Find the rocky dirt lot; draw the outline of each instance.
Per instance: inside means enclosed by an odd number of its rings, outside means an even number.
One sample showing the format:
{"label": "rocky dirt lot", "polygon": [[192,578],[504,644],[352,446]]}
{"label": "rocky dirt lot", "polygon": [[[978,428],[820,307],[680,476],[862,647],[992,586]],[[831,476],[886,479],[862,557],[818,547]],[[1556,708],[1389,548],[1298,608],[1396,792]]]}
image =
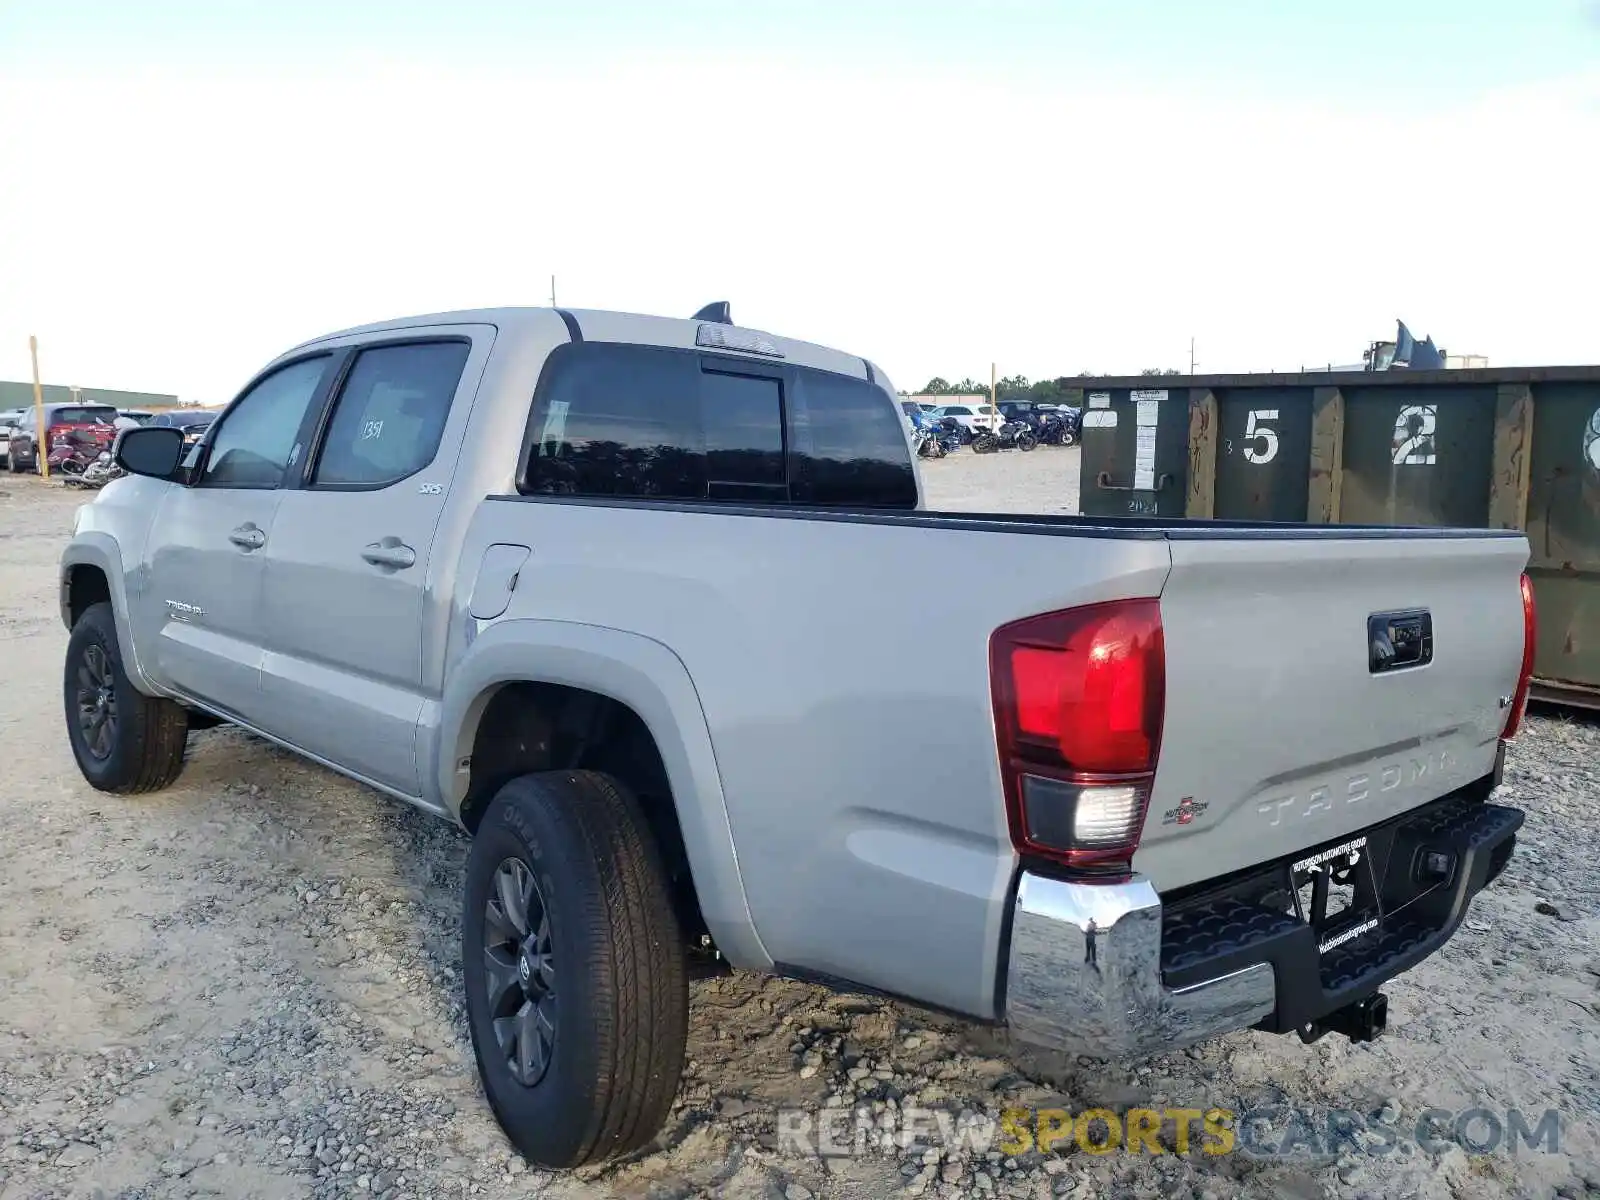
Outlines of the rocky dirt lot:
{"label": "rocky dirt lot", "polygon": [[[464,835],[230,728],[192,734],[187,771],[170,792],[124,800],[92,792],[75,771],[62,727],[55,563],[80,496],[31,478],[0,479],[0,1162],[0,1197],[724,1197],[767,1200],[896,1195],[1012,1197],[1576,1197],[1600,1192],[1600,725],[1551,713],[1534,718],[1512,751],[1505,795],[1529,811],[1516,858],[1445,951],[1390,985],[1390,1033],[1372,1046],[1244,1033],[1176,1055],[1116,1065],[1016,1051],[998,1034],[897,1004],[742,974],[695,984],[689,1066],[672,1124],[656,1153],[559,1178],[526,1167],[494,1125],[477,1086],[464,1020],[457,944]],[[983,1120],[1019,1104],[1070,1108],[1183,1107],[1251,1112],[1232,1154],[1006,1153],[982,1140]],[[1043,449],[1031,455],[957,456],[926,469],[932,500],[945,507],[1072,511],[1077,452]],[[852,1138],[847,1118],[834,1139],[860,1155],[824,1158],[784,1138],[778,1110],[859,1109],[881,1130],[903,1128],[909,1110],[939,1111],[949,1123],[911,1146]],[[1486,1149],[1493,1126],[1481,1116],[1455,1141],[1449,1116],[1426,1146],[1412,1140],[1425,1109],[1560,1115],[1559,1146]],[[1373,1126],[1351,1141],[1326,1138],[1327,1114],[1343,1111]],[[1302,1129],[1286,1159],[1246,1151],[1281,1146],[1289,1129]]]}

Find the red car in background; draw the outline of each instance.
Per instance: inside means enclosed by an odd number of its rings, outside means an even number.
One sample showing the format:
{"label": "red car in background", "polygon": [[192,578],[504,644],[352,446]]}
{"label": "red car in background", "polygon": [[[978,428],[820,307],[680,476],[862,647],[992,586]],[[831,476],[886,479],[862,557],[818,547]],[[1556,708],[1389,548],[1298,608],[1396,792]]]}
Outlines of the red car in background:
{"label": "red car in background", "polygon": [[[64,403],[52,403],[43,406],[47,432],[44,440],[46,456],[58,440],[66,440],[69,434],[76,435],[72,440],[97,442],[102,449],[110,449],[115,439],[118,410],[113,406]],[[10,472],[39,471],[39,439],[37,435],[37,412],[30,407],[23,410],[20,422],[11,432],[8,460]]]}

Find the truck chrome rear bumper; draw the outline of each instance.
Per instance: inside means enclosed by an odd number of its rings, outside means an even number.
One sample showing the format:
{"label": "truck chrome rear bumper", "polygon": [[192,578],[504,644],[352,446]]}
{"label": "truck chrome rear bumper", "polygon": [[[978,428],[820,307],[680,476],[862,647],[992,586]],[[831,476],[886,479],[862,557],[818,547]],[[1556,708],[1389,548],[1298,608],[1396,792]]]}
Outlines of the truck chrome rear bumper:
{"label": "truck chrome rear bumper", "polygon": [[1022,1041],[1064,1051],[1104,1057],[1136,1056],[1167,1051],[1254,1024],[1271,1014],[1276,1005],[1273,967],[1263,962],[1173,991],[1161,981],[1162,903],[1150,881],[1140,875],[1118,884],[1070,883],[1024,872],[1018,884],[1006,985],[1006,1021],[1014,1035]]}
{"label": "truck chrome rear bumper", "polygon": [[1005,1020],[1019,1040],[1076,1053],[1112,1058],[1163,1052],[1248,1026],[1279,1033],[1315,1031],[1319,1021],[1374,994],[1383,983],[1430,955],[1455,933],[1472,899],[1501,873],[1512,854],[1522,812],[1484,801],[1480,784],[1353,835],[1300,865],[1359,849],[1368,882],[1366,902],[1321,931],[1283,906],[1296,884],[1291,860],[1265,864],[1208,890],[1192,888],[1164,903],[1147,877],[1136,875],[1122,883],[1065,882],[1024,870],[1018,882],[1006,978]]}

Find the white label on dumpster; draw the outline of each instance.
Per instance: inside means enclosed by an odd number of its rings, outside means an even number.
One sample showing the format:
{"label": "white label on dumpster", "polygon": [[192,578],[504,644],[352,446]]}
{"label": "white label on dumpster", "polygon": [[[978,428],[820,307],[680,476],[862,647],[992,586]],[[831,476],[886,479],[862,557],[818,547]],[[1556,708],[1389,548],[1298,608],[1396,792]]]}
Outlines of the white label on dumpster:
{"label": "white label on dumpster", "polygon": [[1084,413],[1082,419],[1083,428],[1115,428],[1118,423],[1118,415],[1115,411],[1107,410],[1091,410]]}
{"label": "white label on dumpster", "polygon": [[1160,403],[1168,397],[1166,390],[1135,390],[1130,394],[1135,405],[1137,430],[1135,450],[1135,465],[1132,485],[1135,490],[1146,491],[1155,490],[1155,473],[1158,419]]}
{"label": "white label on dumpster", "polygon": [[1140,414],[1138,424],[1156,424],[1156,415],[1159,403],[1168,398],[1168,392],[1164,390],[1133,390],[1130,395]]}
{"label": "white label on dumpster", "polygon": [[1084,428],[1115,428],[1118,423],[1118,414],[1110,408],[1110,392],[1092,392],[1087,395],[1088,410],[1083,413],[1081,423]]}

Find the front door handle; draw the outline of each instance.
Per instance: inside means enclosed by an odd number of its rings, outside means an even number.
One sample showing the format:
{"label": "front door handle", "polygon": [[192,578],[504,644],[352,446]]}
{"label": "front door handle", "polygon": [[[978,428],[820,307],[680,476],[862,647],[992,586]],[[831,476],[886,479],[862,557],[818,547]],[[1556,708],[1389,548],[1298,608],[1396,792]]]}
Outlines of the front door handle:
{"label": "front door handle", "polygon": [[229,540],[234,544],[244,550],[249,551],[261,548],[265,544],[266,534],[259,528],[253,525],[248,524],[237,528],[229,534]]}
{"label": "front door handle", "polygon": [[378,542],[370,544],[363,549],[361,558],[373,565],[397,570],[412,567],[416,560],[415,551],[394,537],[387,537]]}

